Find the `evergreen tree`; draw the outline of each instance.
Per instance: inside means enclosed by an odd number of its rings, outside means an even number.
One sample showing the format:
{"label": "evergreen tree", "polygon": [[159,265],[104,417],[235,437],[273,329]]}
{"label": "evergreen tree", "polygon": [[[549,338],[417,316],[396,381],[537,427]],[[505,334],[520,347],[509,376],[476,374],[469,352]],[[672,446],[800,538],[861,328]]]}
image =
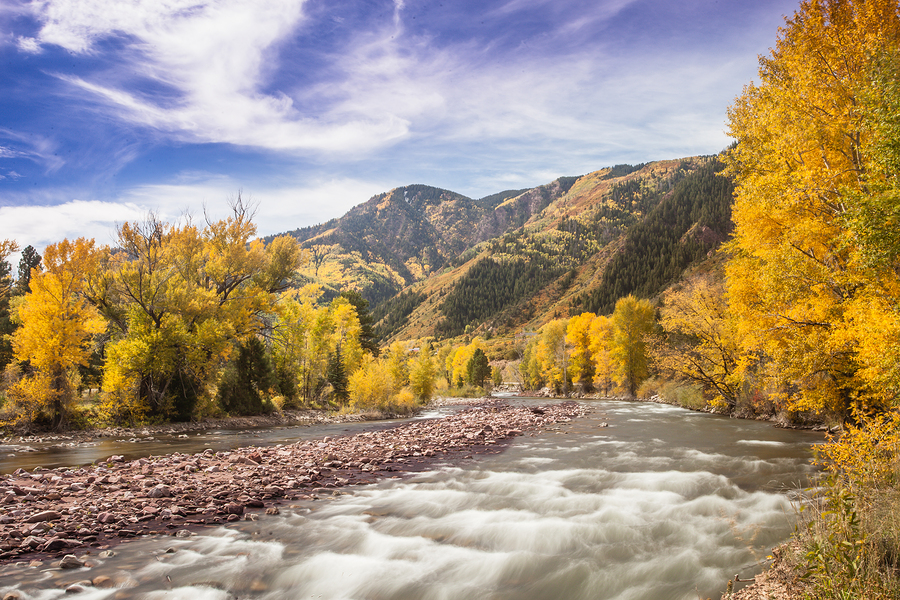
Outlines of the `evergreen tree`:
{"label": "evergreen tree", "polygon": [[30,292],[30,282],[33,269],[41,270],[41,262],[42,258],[32,246],[28,245],[22,250],[22,254],[18,266],[17,293],[22,294]]}
{"label": "evergreen tree", "polygon": [[346,290],[341,293],[342,297],[347,299],[356,310],[357,316],[360,326],[360,344],[362,348],[377,357],[379,353],[379,349],[373,327],[373,318],[369,308],[369,301],[362,297],[358,291],[354,290]]}
{"label": "evergreen tree", "polygon": [[341,347],[339,344],[330,356],[326,372],[326,379],[332,385],[334,398],[343,403],[348,399],[348,378],[344,364]]}
{"label": "evergreen tree", "polygon": [[266,412],[266,406],[263,395],[278,384],[271,362],[264,346],[258,338],[252,337],[241,345],[236,359],[227,367],[218,388],[218,400],[223,409],[232,414],[249,415]]}
{"label": "evergreen tree", "polygon": [[491,371],[488,360],[484,352],[481,348],[476,348],[471,357],[467,365],[467,374],[468,382],[474,385],[483,386],[486,379],[491,376]]}
{"label": "evergreen tree", "polygon": [[0,260],[0,372],[12,361],[13,354],[10,335],[15,331],[15,326],[11,320],[9,310],[9,298],[12,286],[11,281],[11,266],[7,260]]}

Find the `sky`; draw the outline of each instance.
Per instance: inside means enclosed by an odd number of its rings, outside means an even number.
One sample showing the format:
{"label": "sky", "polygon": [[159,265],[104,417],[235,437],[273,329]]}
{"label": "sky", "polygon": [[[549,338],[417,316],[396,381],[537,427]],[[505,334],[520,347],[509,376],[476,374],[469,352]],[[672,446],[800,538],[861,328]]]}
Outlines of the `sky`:
{"label": "sky", "polygon": [[775,44],[778,28],[798,7],[794,0],[367,0],[1,0],[0,19],[0,236],[40,248],[64,238],[93,237],[100,244],[114,244],[116,224],[143,219],[151,211],[170,222],[188,215],[222,217],[237,194],[255,203],[259,235],[283,232],[335,218],[374,195],[406,184],[428,184],[477,198],[508,189],[527,188],[612,165],[717,153],[728,145],[726,109],[757,74],[759,56]]}

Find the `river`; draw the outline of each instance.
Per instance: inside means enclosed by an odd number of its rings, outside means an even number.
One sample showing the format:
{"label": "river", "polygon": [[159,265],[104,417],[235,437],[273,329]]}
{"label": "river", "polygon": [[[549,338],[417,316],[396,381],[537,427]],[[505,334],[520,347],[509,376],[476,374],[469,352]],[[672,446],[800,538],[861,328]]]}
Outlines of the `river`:
{"label": "river", "polygon": [[[91,556],[92,568],[71,571],[11,564],[0,567],[0,596],[14,589],[25,600],[130,598],[204,600],[251,598],[270,600],[311,598],[375,600],[461,599],[524,600],[552,599],[685,600],[719,596],[734,573],[750,578],[773,546],[789,537],[796,509],[792,501],[814,471],[809,462],[811,445],[822,441],[822,434],[777,429],[766,423],[730,419],[656,404],[593,400],[589,416],[548,429],[540,435],[517,438],[502,454],[480,456],[401,480],[390,480],[326,500],[299,502],[283,507],[280,515],[261,515],[257,521],[241,521],[187,538],[147,538],[118,545],[112,557]],[[100,576],[111,578],[119,587],[64,593],[66,585]]]}

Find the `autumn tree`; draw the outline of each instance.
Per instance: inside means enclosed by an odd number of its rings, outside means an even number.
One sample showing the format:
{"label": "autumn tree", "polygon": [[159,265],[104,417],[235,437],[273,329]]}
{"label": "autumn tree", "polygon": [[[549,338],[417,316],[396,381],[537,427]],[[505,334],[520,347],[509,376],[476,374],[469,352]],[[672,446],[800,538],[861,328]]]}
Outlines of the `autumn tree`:
{"label": "autumn tree", "polygon": [[[738,143],[725,159],[737,185],[733,216],[736,230],[729,248],[733,256],[727,267],[728,295],[746,360],[760,359],[761,373],[789,399],[794,408],[844,412],[854,399],[871,408],[896,401],[897,386],[877,386],[865,375],[878,370],[868,361],[888,355],[899,358],[895,315],[896,275],[885,281],[858,249],[879,238],[896,239],[895,228],[875,224],[895,213],[892,202],[867,204],[873,193],[871,171],[877,171],[879,130],[870,117],[883,109],[872,104],[884,85],[877,75],[877,63],[896,49],[900,40],[900,10],[895,0],[804,0],[795,14],[788,18],[770,55],[760,58],[759,83],[748,85],[729,111],[729,130]],[[889,325],[890,337],[881,339],[882,353],[860,352],[873,322]],[[883,121],[890,132],[892,116]],[[897,70],[888,70],[894,81]]]}
{"label": "autumn tree", "polygon": [[315,276],[318,277],[319,270],[321,266],[330,254],[331,252],[331,247],[320,244],[316,244],[309,246],[309,248],[311,255],[311,259],[314,269]]}
{"label": "autumn tree", "polygon": [[569,319],[566,331],[566,341],[570,348],[569,372],[573,381],[579,383],[582,390],[589,391],[593,386],[595,367],[591,349],[591,325],[597,317],[594,313],[583,313]]}
{"label": "autumn tree", "polygon": [[280,237],[265,246],[255,236],[252,210],[238,198],[232,205],[232,216],[218,221],[208,220],[202,228],[190,221],[175,225],[161,222],[152,214],[144,223],[125,223],[119,228],[117,251],[110,253],[102,276],[91,284],[91,299],[115,326],[115,338],[107,345],[103,387],[107,394],[107,408],[114,417],[121,409],[132,415],[145,411],[151,415],[189,419],[196,405],[231,354],[234,342],[244,339],[263,328],[262,316],[274,310],[275,294],[284,290],[300,262],[300,251],[294,238]]}
{"label": "autumn tree", "polygon": [[324,379],[328,345],[326,341],[327,328],[321,318],[322,312],[317,306],[321,291],[318,285],[311,285],[298,289],[289,291],[281,295],[274,308],[275,318],[270,334],[274,366],[281,392],[291,403],[300,398],[306,401],[311,400],[317,387],[317,382]]}
{"label": "autumn tree", "polygon": [[605,396],[609,395],[613,380],[613,365],[611,352],[612,334],[612,323],[609,317],[602,315],[598,315],[591,322],[589,329],[589,351],[593,361],[594,375],[593,383]]}
{"label": "autumn tree", "polygon": [[612,360],[615,380],[632,396],[636,394],[637,388],[649,375],[649,358],[647,344],[647,337],[652,331],[655,321],[654,309],[649,301],[628,296],[617,301],[611,320],[612,324],[612,334],[610,346],[610,355]]}
{"label": "autumn tree", "polygon": [[411,390],[420,402],[426,402],[431,399],[435,388],[435,379],[437,372],[435,361],[430,345],[424,343],[420,348],[418,353],[409,359],[409,382]]}
{"label": "autumn tree", "polygon": [[387,365],[393,381],[396,388],[401,388],[409,384],[410,379],[409,356],[406,346],[403,342],[395,341],[390,345],[387,355]]}
{"label": "autumn tree", "polygon": [[478,350],[484,351],[484,344],[481,338],[476,337],[468,344],[455,349],[447,358],[447,365],[450,376],[451,384],[460,387],[467,382],[472,383],[469,377],[469,365],[477,349]]}
{"label": "autumn tree", "polygon": [[659,370],[700,384],[706,391],[719,397],[724,404],[731,408],[736,405],[741,384],[741,378],[738,372],[740,353],[734,318],[730,313],[725,296],[724,282],[712,275],[699,275],[666,292],[660,312],[660,324],[664,332],[656,337],[652,346],[653,359]]}
{"label": "autumn tree", "polygon": [[546,385],[551,386],[565,394],[568,390],[568,348],[566,338],[567,321],[563,319],[556,319],[545,324],[539,331],[535,347],[535,359],[540,369],[541,377]]}
{"label": "autumn tree", "polygon": [[90,351],[91,338],[105,329],[105,323],[98,312],[87,300],[84,293],[84,283],[97,269],[101,254],[94,246],[94,241],[81,238],[74,241],[65,240],[47,247],[44,256],[45,271],[32,271],[31,292],[27,293],[19,310],[20,327],[14,334],[12,343],[16,360],[28,362],[34,371],[18,383],[12,394],[20,403],[20,417],[33,421],[45,415],[55,429],[65,426],[74,399],[78,366],[86,364]]}

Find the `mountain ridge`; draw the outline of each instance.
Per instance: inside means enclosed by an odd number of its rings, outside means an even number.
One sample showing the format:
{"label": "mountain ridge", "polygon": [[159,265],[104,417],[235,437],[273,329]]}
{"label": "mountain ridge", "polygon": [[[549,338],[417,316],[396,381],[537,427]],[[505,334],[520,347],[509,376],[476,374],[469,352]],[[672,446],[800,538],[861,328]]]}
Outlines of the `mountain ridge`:
{"label": "mountain ridge", "polygon": [[316,282],[332,296],[347,288],[357,289],[372,304],[381,341],[430,337],[447,338],[464,334],[505,335],[583,310],[610,311],[615,295],[653,295],[721,243],[730,233],[731,185],[715,155],[607,167],[579,177],[560,177],[550,183],[523,190],[508,190],[475,200],[455,192],[422,184],[402,186],[374,196],[333,220],[288,232],[320,259],[301,269],[298,284]]}

